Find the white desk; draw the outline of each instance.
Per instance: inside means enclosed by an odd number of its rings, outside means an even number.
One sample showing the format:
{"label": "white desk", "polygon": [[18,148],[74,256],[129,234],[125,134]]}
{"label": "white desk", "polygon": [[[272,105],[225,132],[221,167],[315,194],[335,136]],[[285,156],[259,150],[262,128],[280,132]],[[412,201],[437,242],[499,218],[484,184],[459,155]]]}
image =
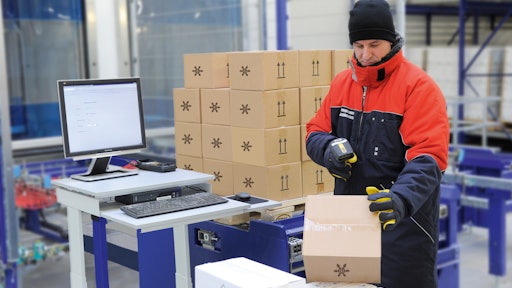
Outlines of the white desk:
{"label": "white desk", "polygon": [[[114,229],[133,235],[169,228],[173,228],[173,236],[176,266],[176,287],[192,287],[189,253],[188,224],[234,215],[257,209],[264,209],[279,206],[279,202],[269,201],[264,204],[252,205],[237,201],[229,200],[227,203],[179,212],[138,219],[127,216],[119,208],[120,204],[111,202],[114,196],[158,189],[192,185],[211,192],[211,185],[207,182],[214,179],[213,175],[179,169],[171,173],[160,173],[145,171],[140,171],[139,175],[92,182],[86,182],[75,180],[69,178],[56,180],[52,182],[56,188],[57,201],[67,207],[70,252],[71,288],[87,287],[84,259],[84,245],[82,225],[82,212],[98,217],[102,221],[97,221],[93,234],[93,238],[99,238],[100,244],[94,246],[96,266],[97,287],[108,287],[108,275],[106,259],[97,259],[99,253],[106,258],[106,238],[105,225],[108,220]],[[103,279],[98,281],[98,276]]]}

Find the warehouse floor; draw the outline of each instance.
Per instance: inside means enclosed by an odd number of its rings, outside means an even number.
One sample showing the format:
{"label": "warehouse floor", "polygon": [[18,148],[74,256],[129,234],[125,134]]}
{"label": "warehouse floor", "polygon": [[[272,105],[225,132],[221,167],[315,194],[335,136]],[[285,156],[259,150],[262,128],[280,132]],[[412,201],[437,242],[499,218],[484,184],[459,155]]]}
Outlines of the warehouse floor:
{"label": "warehouse floor", "polygon": [[[504,277],[498,277],[488,274],[488,242],[487,229],[475,227],[466,227],[463,231],[459,233],[460,257],[460,288],[473,287],[485,288],[486,287],[512,287],[512,214],[507,214],[507,275]],[[24,266],[20,268],[21,278],[22,285],[17,286],[28,288],[34,287],[45,288],[65,288],[70,286],[69,277],[69,256],[66,252],[59,256],[53,256],[43,261],[37,263]],[[114,263],[109,263],[109,270],[110,288],[119,288],[138,287],[138,275],[129,269]],[[94,262],[93,257],[87,253],[85,254],[86,264],[86,271],[88,282],[88,287],[95,287],[94,272]],[[40,237],[29,232],[21,230],[20,233],[20,241],[27,246]]]}

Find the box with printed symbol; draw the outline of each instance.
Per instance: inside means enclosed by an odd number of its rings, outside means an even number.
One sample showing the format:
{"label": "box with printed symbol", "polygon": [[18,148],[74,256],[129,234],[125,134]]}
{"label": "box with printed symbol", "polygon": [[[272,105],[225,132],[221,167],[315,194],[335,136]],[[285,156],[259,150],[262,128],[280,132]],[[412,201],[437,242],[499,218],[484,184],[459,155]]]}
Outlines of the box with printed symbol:
{"label": "box with printed symbol", "polygon": [[230,104],[231,126],[253,128],[276,128],[286,126],[294,126],[299,124],[299,92],[298,88],[285,89],[262,91],[231,90]]}
{"label": "box with printed symbol", "polygon": [[220,125],[202,124],[202,134],[201,138],[202,142],[202,154],[204,158],[227,161],[231,161],[232,157],[231,126]]}
{"label": "box with printed symbol", "polygon": [[176,154],[186,155],[191,156],[198,157],[202,157],[202,142],[201,123],[175,122],[175,146]]}
{"label": "box with printed symbol", "polygon": [[269,166],[259,166],[237,163],[233,163],[233,183],[235,191],[244,191],[249,193],[254,196],[272,200],[279,201],[294,199],[302,197],[301,174],[301,166],[300,162]]}
{"label": "box with printed symbol", "polygon": [[195,54],[185,54],[183,59],[184,63],[184,88],[225,88],[229,87],[229,68],[227,54],[229,53],[197,53]]}
{"label": "box with printed symbol", "polygon": [[173,91],[174,118],[175,121],[182,122],[186,122],[201,123],[201,112],[200,89],[174,88]]}
{"label": "box with printed symbol", "polygon": [[287,51],[261,51],[239,52],[229,53],[228,58],[229,63],[230,89],[247,90],[256,90],[260,91],[281,89],[298,87],[299,83],[298,51],[289,50]]}
{"label": "box with printed symbol", "polygon": [[298,126],[292,126],[268,129],[258,129],[252,128],[232,127],[232,161],[234,162],[260,166],[268,166],[296,162],[300,162],[300,127]]}
{"label": "box with printed symbol", "polygon": [[201,106],[201,120],[203,124],[230,125],[230,88],[218,88],[216,89],[200,89]]}
{"label": "box with printed symbol", "polygon": [[354,53],[352,49],[342,49],[338,50],[333,50],[332,53],[332,76],[333,80],[334,78],[338,73],[342,71],[350,68],[350,64],[351,58],[353,54]]}
{"label": "box with printed symbol", "polygon": [[306,197],[306,201],[304,218],[303,249],[302,253],[307,281],[332,282],[380,283],[381,259],[381,226],[377,214],[369,211],[367,196],[361,195],[324,195],[310,195]]}
{"label": "box with printed symbol", "polygon": [[312,118],[313,118],[320,107],[322,103],[329,91],[330,85],[325,85],[323,86],[301,87],[300,90],[300,120],[301,124],[305,124]]}
{"label": "box with printed symbol", "polygon": [[301,162],[302,166],[302,185],[303,197],[310,195],[313,195],[325,193],[332,193],[334,190],[334,177],[330,174],[326,168],[317,164],[311,160],[307,161]]}
{"label": "box with printed symbol", "polygon": [[300,78],[299,83],[300,87],[319,86],[325,85],[329,85],[332,79],[331,72],[332,74],[332,50],[299,50],[299,72]]}
{"label": "box with printed symbol", "polygon": [[203,173],[214,175],[214,179],[211,182],[212,186],[212,190],[216,195],[226,196],[235,194],[233,187],[233,163],[229,161],[225,161],[203,158]]}

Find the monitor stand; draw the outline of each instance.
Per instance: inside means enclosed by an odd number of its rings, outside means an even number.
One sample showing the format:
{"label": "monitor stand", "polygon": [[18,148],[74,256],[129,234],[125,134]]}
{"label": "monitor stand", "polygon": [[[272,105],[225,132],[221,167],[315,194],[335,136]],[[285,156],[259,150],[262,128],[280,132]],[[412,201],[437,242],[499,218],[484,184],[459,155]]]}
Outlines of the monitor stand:
{"label": "monitor stand", "polygon": [[111,157],[103,157],[99,158],[94,158],[92,159],[87,172],[82,174],[77,174],[69,176],[73,179],[84,181],[88,182],[115,178],[136,175],[138,174],[138,170],[134,169],[113,168],[113,166],[109,166],[110,161]]}

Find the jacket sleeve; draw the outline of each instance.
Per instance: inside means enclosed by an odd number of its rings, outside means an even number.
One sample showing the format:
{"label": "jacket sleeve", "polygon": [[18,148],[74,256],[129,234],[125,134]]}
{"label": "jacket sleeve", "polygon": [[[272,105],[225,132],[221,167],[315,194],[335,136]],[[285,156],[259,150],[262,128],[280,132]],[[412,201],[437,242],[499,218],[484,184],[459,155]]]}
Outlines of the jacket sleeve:
{"label": "jacket sleeve", "polygon": [[391,189],[394,192],[399,194],[407,203],[408,216],[414,215],[431,195],[440,185],[443,171],[447,168],[450,131],[444,96],[436,84],[428,76],[420,79],[407,99],[403,121],[400,130],[404,143],[408,148],[406,155],[406,165],[399,175]]}
{"label": "jacket sleeve", "polygon": [[332,140],[336,138],[336,137],[326,132],[312,132],[306,140],[306,148],[308,156],[316,163],[325,167],[323,158],[326,147],[328,143]]}
{"label": "jacket sleeve", "polygon": [[400,129],[400,133],[403,139],[404,144],[409,148],[406,154],[406,160],[409,161],[421,155],[428,155],[432,157],[438,165],[440,170],[443,171],[447,168],[450,130],[445,99],[441,91],[431,78],[425,75],[416,84],[407,98],[403,120]]}

